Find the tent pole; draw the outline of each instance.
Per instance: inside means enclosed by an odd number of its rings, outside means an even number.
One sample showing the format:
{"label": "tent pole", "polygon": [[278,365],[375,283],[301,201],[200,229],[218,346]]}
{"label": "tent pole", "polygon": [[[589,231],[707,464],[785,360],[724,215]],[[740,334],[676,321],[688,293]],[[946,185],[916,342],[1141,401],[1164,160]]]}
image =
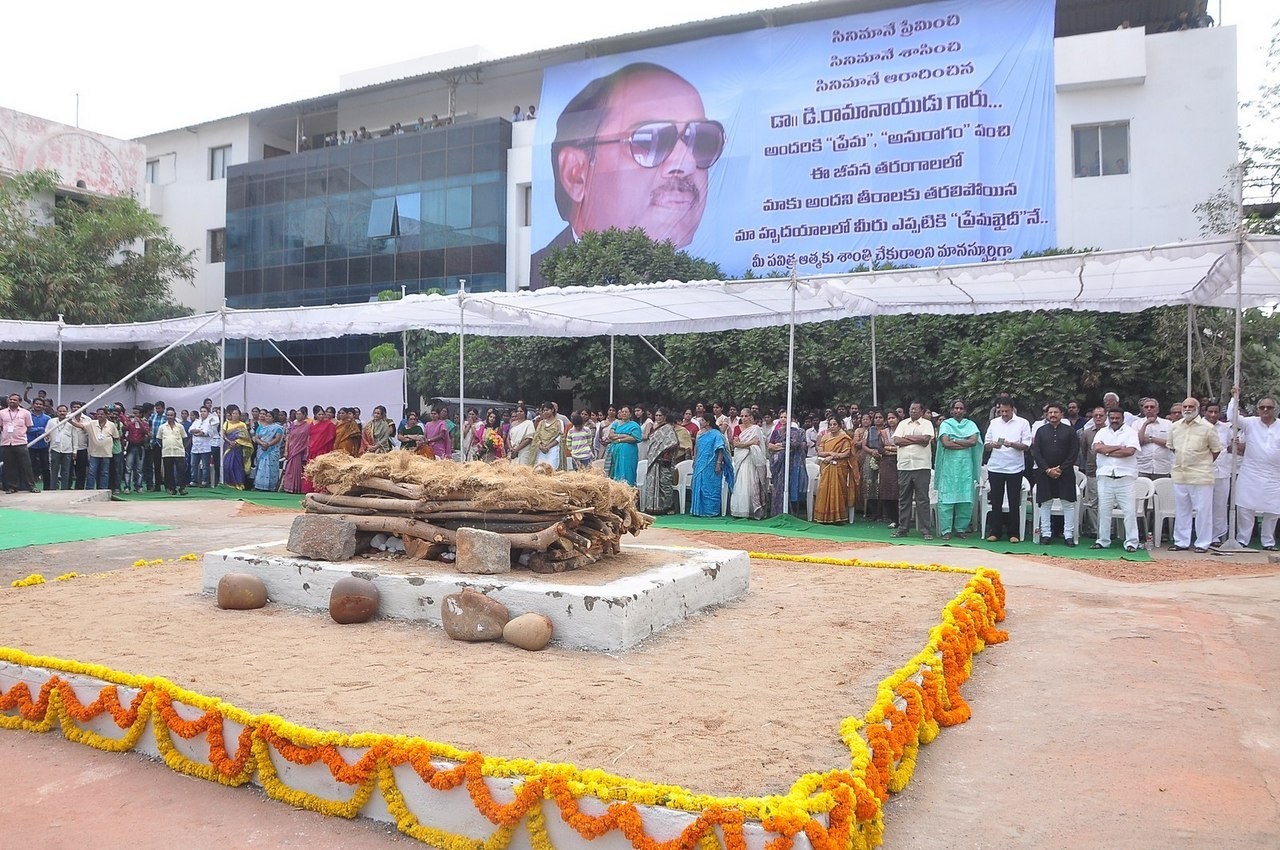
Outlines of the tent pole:
{"label": "tent pole", "polygon": [[243,408],[242,412],[249,410],[248,401],[248,385],[249,363],[249,337],[244,338],[244,365],[242,381],[242,396]]}
{"label": "tent pole", "polygon": [[[209,314],[208,318],[188,331],[123,377],[103,391],[84,403],[82,410],[93,410],[92,406],[98,401],[104,398],[126,383],[166,354],[183,344],[187,339],[202,329],[216,318],[218,314]],[[44,437],[36,437],[28,446]]]}
{"label": "tent pole", "polygon": [[226,413],[225,404],[226,358],[226,304],[224,299],[223,309],[219,311],[222,328],[220,347],[219,415],[219,423],[224,422]]}
{"label": "tent pole", "polygon": [[795,349],[795,323],[796,295],[798,284],[795,265],[791,270],[790,291],[790,306],[786,414],[786,424],[782,438],[784,461],[784,467],[782,481],[773,481],[774,488],[781,486],[784,494],[783,501],[784,510],[789,516],[791,509],[790,474],[791,470],[791,429],[793,425],[794,357]]}
{"label": "tent pole", "polygon": [[280,355],[297,373],[300,376],[305,376],[305,374],[280,348],[273,340],[267,338],[267,341]]}
{"label": "tent pole", "polygon": [[[409,388],[407,338],[407,330],[402,330],[402,341],[403,400],[402,410],[408,409]],[[401,301],[407,296],[407,286],[402,284],[401,289]]]}
{"label": "tent pole", "polygon": [[61,396],[63,381],[63,345],[62,334],[64,322],[63,314],[59,314],[58,319],[58,338],[57,371],[57,391],[55,399],[55,415],[56,413],[56,406],[62,404]]}
{"label": "tent pole", "polygon": [[876,318],[874,314],[870,317],[871,337],[871,378],[872,380],[873,406],[879,407],[878,390],[877,348],[876,343]]}
{"label": "tent pole", "polygon": [[458,434],[459,444],[461,444],[462,430],[464,426],[465,393],[464,389],[465,383],[465,358],[464,354],[465,346],[465,278],[459,278],[459,310],[460,316],[459,339],[459,385]]}
{"label": "tent pole", "polygon": [[[1235,314],[1233,365],[1233,387],[1240,387],[1241,379],[1243,280],[1243,263],[1245,236],[1245,221],[1243,211],[1243,173],[1237,173],[1238,224],[1236,246],[1236,307]],[[1213,551],[1219,554],[1238,554],[1248,552],[1247,548],[1237,541],[1237,499],[1239,463],[1238,452],[1231,451],[1231,487],[1229,492],[1228,527],[1226,539]],[[1240,430],[1241,402],[1233,396],[1234,408],[1230,423],[1230,446],[1235,447]]]}
{"label": "tent pole", "polygon": [[1187,310],[1186,339],[1186,397],[1192,396],[1193,350],[1193,341],[1192,330],[1195,312],[1195,306],[1189,304]]}
{"label": "tent pole", "polygon": [[615,335],[610,335],[609,384],[609,392],[608,403],[610,406],[614,405],[615,369]]}

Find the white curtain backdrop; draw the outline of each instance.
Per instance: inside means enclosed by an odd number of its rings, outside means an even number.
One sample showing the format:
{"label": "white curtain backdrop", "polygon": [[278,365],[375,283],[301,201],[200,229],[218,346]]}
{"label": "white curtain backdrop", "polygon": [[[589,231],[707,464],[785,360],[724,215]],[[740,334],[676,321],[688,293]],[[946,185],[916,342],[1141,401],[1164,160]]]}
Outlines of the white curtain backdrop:
{"label": "white curtain backdrop", "polygon": [[[252,373],[228,377],[222,394],[217,382],[191,387],[177,388],[138,383],[135,388],[121,387],[95,406],[101,406],[118,401],[130,408],[136,404],[161,401],[176,409],[198,409],[205,398],[211,398],[216,407],[224,397],[226,404],[235,404],[241,407],[294,408],[305,405],[309,409],[316,404],[338,408],[358,406],[366,420],[374,406],[380,404],[387,408],[389,416],[398,421],[404,402],[404,373],[401,368],[377,373],[330,376],[275,375]],[[87,401],[105,390],[109,385],[64,385],[61,398],[65,404],[74,400]],[[24,394],[26,383],[0,378],[0,392]],[[57,384],[36,384],[26,394],[35,399],[38,390],[44,389],[49,398],[57,396]]]}

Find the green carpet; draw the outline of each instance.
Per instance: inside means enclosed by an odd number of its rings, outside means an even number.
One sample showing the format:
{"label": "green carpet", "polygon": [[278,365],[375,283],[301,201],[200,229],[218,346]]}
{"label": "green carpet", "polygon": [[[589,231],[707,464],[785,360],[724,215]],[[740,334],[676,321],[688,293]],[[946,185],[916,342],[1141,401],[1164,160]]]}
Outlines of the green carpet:
{"label": "green carpet", "polygon": [[168,530],[170,526],[147,524],[99,518],[10,509],[0,509],[0,550],[14,549],[29,546],[88,540],[155,531]]}
{"label": "green carpet", "polygon": [[1020,555],[1050,555],[1063,558],[1099,560],[1151,561],[1151,555],[1142,547],[1133,553],[1126,553],[1119,541],[1113,541],[1111,549],[1095,550],[1089,548],[1091,541],[1086,539],[1079,547],[1070,548],[1057,538],[1049,547],[1026,542],[1011,544],[1006,541],[989,543],[975,535],[963,540],[941,541],[935,537],[933,541],[925,541],[914,531],[902,538],[893,538],[888,525],[860,520],[852,525],[821,525],[790,516],[780,516],[758,521],[729,517],[696,517],[689,515],[657,516],[654,526],[680,531],[711,531],[716,532],[770,534],[786,537],[820,539],[842,542],[861,542],[964,547]]}
{"label": "green carpet", "polygon": [[202,500],[227,500],[244,501],[259,505],[297,510],[301,510],[303,496],[298,494],[249,490],[238,490],[228,487],[219,486],[215,488],[188,488],[187,496],[170,496],[167,491],[120,494],[114,495],[114,499],[128,501],[168,501],[180,498],[185,501]]}

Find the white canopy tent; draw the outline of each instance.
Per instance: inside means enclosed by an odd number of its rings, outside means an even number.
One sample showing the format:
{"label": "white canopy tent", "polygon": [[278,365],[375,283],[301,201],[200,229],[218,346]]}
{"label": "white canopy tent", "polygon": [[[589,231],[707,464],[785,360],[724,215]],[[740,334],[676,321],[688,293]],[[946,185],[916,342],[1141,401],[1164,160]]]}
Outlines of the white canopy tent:
{"label": "white canopy tent", "polygon": [[[398,301],[312,307],[242,310],[228,308],[216,313],[145,323],[90,325],[0,320],[0,345],[31,350],[156,349],[174,344],[240,339],[303,340],[421,329],[474,335],[571,337],[676,334],[788,325],[792,320],[790,279],[670,282],[628,286],[549,288],[531,292],[490,292],[455,295],[411,295]],[[1133,249],[1001,262],[936,266],[855,274],[823,274],[796,278],[794,323],[801,324],[852,317],[925,313],[970,314],[1049,309],[1134,313],[1154,306],[1280,307],[1280,237],[1249,237],[1239,241],[1234,237]]]}

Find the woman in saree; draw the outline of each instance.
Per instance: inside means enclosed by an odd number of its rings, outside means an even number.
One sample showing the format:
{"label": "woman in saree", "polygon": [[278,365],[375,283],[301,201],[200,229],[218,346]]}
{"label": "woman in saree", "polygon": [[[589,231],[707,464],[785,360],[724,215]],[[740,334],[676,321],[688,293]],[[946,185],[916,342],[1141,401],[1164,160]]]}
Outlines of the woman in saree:
{"label": "woman in saree", "polygon": [[935,488],[938,493],[939,532],[942,540],[950,540],[953,533],[960,538],[966,537],[971,519],[976,486],[979,479],[983,452],[978,425],[966,417],[966,406],[962,400],[954,400],[950,408],[951,416],[941,423],[935,460]]}
{"label": "woman in saree", "polygon": [[260,491],[273,492],[278,488],[280,481],[280,463],[285,433],[284,427],[275,421],[270,411],[263,410],[259,418],[259,427],[253,439],[257,449],[257,463],[253,489]]}
{"label": "woman in saree", "polygon": [[418,413],[410,410],[407,414],[405,424],[398,428],[396,436],[401,450],[414,452],[425,442],[424,430],[419,421]]}
{"label": "woman in saree", "polygon": [[236,405],[230,405],[227,409],[227,420],[223,426],[223,483],[237,490],[243,490],[245,486],[247,466],[246,454],[252,447],[248,425],[241,420],[241,411]]}
{"label": "woman in saree", "polygon": [[634,487],[636,483],[639,455],[638,447],[642,437],[641,426],[631,418],[631,408],[625,405],[618,410],[618,416],[606,438],[608,442],[608,467],[613,480],[622,481]]}
{"label": "woman in saree", "polygon": [[765,445],[766,439],[751,410],[741,411],[739,435],[732,441],[733,449],[734,485],[730,501],[730,513],[737,518],[765,519],[768,514],[768,470]]}
{"label": "woman in saree", "polygon": [[[337,427],[333,420],[333,408],[317,411],[315,420],[311,426],[308,442],[308,461],[316,458],[335,450]],[[302,482],[302,493],[316,492],[317,489],[310,480],[304,476]]]}
{"label": "woman in saree", "polygon": [[640,495],[641,510],[647,513],[657,515],[671,513],[675,508],[676,496],[673,484],[674,455],[679,447],[678,435],[673,424],[669,420],[669,414],[665,408],[659,408],[654,414],[654,426],[649,437],[649,465]]}
{"label": "woman in saree", "polygon": [[881,497],[882,517],[889,520],[889,528],[896,528],[898,486],[897,465],[897,448],[893,436],[901,417],[896,411],[890,410],[884,414],[885,427],[882,432],[884,446],[880,464],[879,481]]}
{"label": "woman in saree", "polygon": [[[770,515],[778,515],[790,512],[803,505],[808,491],[808,475],[805,463],[807,444],[804,432],[799,426],[793,424],[788,427],[789,420],[785,411],[780,412],[769,437],[767,448],[769,453],[770,471],[774,482]],[[780,486],[787,472],[785,468],[789,462],[789,487]]]}
{"label": "woman in saree", "polygon": [[335,438],[334,449],[353,456],[358,456],[360,452],[360,428],[350,408],[343,408],[338,411],[338,417],[335,427]]}
{"label": "woman in saree", "polygon": [[424,444],[430,447],[436,459],[447,460],[453,460],[453,436],[447,416],[447,410],[443,407],[439,407],[430,411],[430,418],[423,424]]}
{"label": "woman in saree", "polygon": [[701,423],[695,449],[691,501],[691,513],[695,516],[720,516],[722,512],[722,481],[726,481],[732,492],[734,481],[730,450],[724,434],[708,417]]}
{"label": "woman in saree", "polygon": [[814,521],[819,523],[838,524],[848,523],[849,501],[851,488],[850,473],[854,448],[852,439],[842,426],[838,416],[830,416],[827,421],[827,430],[820,436],[817,451],[820,474],[819,482],[815,498]]}
{"label": "woman in saree", "polygon": [[378,405],[373,410],[371,419],[363,428],[361,434],[361,453],[388,453],[392,447],[393,426],[386,417],[386,410],[384,406]]}
{"label": "woman in saree", "polygon": [[859,450],[857,460],[861,469],[861,486],[859,491],[864,517],[869,520],[880,520],[882,513],[882,492],[880,471],[884,455],[885,441],[883,413],[873,409],[863,416],[864,422],[869,420],[869,425],[859,430],[855,437],[855,445]]}
{"label": "woman in saree", "polygon": [[549,402],[544,402],[539,409],[539,418],[535,425],[533,444],[536,451],[535,464],[545,464],[556,470],[561,469],[562,453],[562,446],[564,439],[564,429],[556,413],[555,407]]}
{"label": "woman in saree", "polygon": [[305,409],[300,408],[291,412],[292,419],[286,433],[285,454],[285,466],[283,482],[283,491],[290,493],[301,493],[303,485],[303,469],[308,458],[308,444],[311,424],[307,419]]}
{"label": "woman in saree", "polygon": [[505,458],[506,454],[505,442],[502,433],[501,420],[496,410],[490,409],[487,413],[484,423],[477,428],[475,434],[475,447],[476,459],[487,462]]}

